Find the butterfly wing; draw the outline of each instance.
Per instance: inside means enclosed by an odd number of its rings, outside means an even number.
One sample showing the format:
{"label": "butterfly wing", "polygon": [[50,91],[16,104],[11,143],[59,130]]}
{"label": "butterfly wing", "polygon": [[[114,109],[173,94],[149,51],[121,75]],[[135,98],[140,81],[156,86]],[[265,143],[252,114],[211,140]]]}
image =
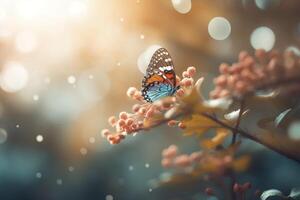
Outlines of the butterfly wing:
{"label": "butterfly wing", "polygon": [[149,102],[152,102],[164,97],[173,95],[177,91],[176,84],[176,76],[172,60],[168,52],[165,48],[161,48],[156,50],[152,57],[149,65],[146,72],[146,75],[143,80],[142,85],[142,94],[145,100]]}
{"label": "butterfly wing", "polygon": [[154,73],[152,72],[160,71],[162,74],[163,72],[164,77],[166,80],[167,81],[175,87],[176,85],[176,76],[172,59],[168,51],[164,48],[158,48],[160,49],[156,50],[151,59],[146,72],[146,75],[151,75]]}

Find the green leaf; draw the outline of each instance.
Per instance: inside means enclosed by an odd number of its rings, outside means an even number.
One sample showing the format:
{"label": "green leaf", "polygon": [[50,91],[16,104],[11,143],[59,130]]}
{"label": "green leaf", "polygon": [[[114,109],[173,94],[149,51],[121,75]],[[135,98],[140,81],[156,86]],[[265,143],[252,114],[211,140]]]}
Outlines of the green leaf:
{"label": "green leaf", "polygon": [[284,196],[281,191],[280,191],[276,189],[271,189],[264,191],[261,195],[261,197],[260,195],[261,200],[266,200],[270,197],[276,196],[284,198]]}
{"label": "green leaf", "polygon": [[292,109],[290,108],[286,110],[279,114],[274,121],[276,128],[278,126],[285,117]]}
{"label": "green leaf", "polygon": [[293,188],[290,193],[289,196],[290,197],[294,199],[295,200],[300,200],[300,187],[296,188]]}

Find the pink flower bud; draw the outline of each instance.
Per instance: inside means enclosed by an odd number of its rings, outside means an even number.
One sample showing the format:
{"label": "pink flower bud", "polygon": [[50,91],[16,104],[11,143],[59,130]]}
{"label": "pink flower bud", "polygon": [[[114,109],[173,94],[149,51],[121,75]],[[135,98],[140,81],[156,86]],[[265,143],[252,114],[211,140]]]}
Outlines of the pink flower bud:
{"label": "pink flower bud", "polygon": [[154,110],[153,109],[149,109],[146,113],[145,117],[148,118],[149,118],[153,117],[154,113]]}
{"label": "pink flower bud", "polygon": [[190,156],[190,160],[193,162],[198,162],[202,159],[203,155],[203,153],[201,152],[193,152]]}
{"label": "pink flower bud", "polygon": [[126,112],[122,112],[119,114],[119,118],[125,120],[128,118],[128,114]]}
{"label": "pink flower bud", "polygon": [[190,67],[188,67],[187,72],[189,76],[189,77],[193,77],[196,73],[196,68],[192,66]]}
{"label": "pink flower bud", "polygon": [[183,79],[184,78],[188,78],[189,77],[189,73],[186,71],[185,70],[182,74]]}
{"label": "pink flower bud", "polygon": [[132,111],[136,113],[137,112],[138,112],[141,106],[138,104],[136,104],[132,106]]}
{"label": "pink flower bud", "polygon": [[132,87],[128,88],[127,93],[128,98],[129,97],[133,97],[137,90],[135,87]]}
{"label": "pink flower bud", "polygon": [[109,117],[108,121],[111,126],[114,126],[116,123],[116,117],[114,116],[110,116],[112,117]]}
{"label": "pink flower bud", "polygon": [[126,121],[126,125],[129,126],[131,126],[134,122],[134,121],[132,118],[128,118]]}
{"label": "pink flower bud", "polygon": [[185,92],[181,87],[178,91],[177,89],[176,95],[180,96],[178,97],[183,97],[185,93]]}
{"label": "pink flower bud", "polygon": [[190,160],[188,155],[184,154],[182,155],[181,155],[175,158],[174,163],[176,166],[181,167],[186,167],[190,165],[191,165],[191,160]]}
{"label": "pink flower bud", "polygon": [[164,168],[168,168],[172,167],[172,161],[169,159],[164,158],[163,160],[162,158],[161,164]]}
{"label": "pink flower bud", "polygon": [[107,129],[103,129],[101,132],[101,136],[105,138],[109,136],[110,135],[110,131]]}
{"label": "pink flower bud", "polygon": [[185,123],[180,122],[178,125],[179,128],[184,129],[187,127],[183,124]]}
{"label": "pink flower bud", "polygon": [[122,127],[126,125],[125,120],[123,119],[119,119],[118,122],[117,122],[120,127]]}
{"label": "pink flower bud", "polygon": [[222,63],[219,67],[219,72],[222,74],[227,74],[229,69],[229,65],[225,63]]}

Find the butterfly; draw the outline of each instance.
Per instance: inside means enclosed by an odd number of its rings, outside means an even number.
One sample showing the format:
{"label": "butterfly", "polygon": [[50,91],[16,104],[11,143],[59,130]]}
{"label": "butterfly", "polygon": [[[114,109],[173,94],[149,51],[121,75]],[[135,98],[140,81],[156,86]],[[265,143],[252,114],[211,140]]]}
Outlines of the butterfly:
{"label": "butterfly", "polygon": [[142,95],[144,99],[148,102],[153,102],[164,97],[171,96],[179,89],[179,86],[176,86],[176,76],[172,59],[168,51],[164,48],[160,48],[155,51],[146,70],[146,74],[143,79],[142,84]]}

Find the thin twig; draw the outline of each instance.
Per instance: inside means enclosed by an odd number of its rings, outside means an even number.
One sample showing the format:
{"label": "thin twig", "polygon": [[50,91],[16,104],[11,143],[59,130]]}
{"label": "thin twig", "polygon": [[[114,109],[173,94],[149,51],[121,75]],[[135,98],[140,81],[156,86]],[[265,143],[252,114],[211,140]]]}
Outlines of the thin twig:
{"label": "thin twig", "polygon": [[246,101],[242,100],[240,102],[240,108],[239,113],[236,124],[235,129],[236,130],[232,131],[233,134],[232,138],[231,145],[234,145],[236,141],[237,133],[237,131],[239,128],[240,123],[242,115],[244,111],[244,106],[245,102]]}
{"label": "thin twig", "polygon": [[202,113],[202,115],[212,120],[225,128],[229,129],[227,130],[235,131],[245,137],[252,140],[269,148],[270,149],[275,151],[287,157],[288,158],[297,162],[300,163],[300,159],[299,155],[295,155],[285,151],[280,146],[269,143],[268,143],[260,138],[253,134],[251,134],[239,128],[240,129],[236,129],[216,118],[206,113]]}

